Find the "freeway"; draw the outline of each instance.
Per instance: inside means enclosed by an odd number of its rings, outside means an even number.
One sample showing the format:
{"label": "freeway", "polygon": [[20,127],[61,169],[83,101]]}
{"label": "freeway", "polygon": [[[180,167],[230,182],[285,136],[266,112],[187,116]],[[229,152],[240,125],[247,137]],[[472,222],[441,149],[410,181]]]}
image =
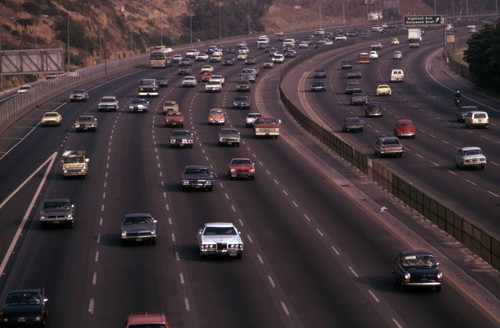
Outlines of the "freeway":
{"label": "freeway", "polygon": [[[395,46],[390,46],[390,36],[382,40],[384,47],[379,53],[379,58],[367,65],[357,64],[357,57],[360,51],[369,50],[370,41],[350,47],[341,52],[333,52],[315,60],[313,65],[308,61],[291,73],[284,85],[286,92],[297,106],[302,107],[312,117],[333,130],[364,153],[373,154],[371,147],[376,137],[383,135],[391,135],[395,123],[400,119],[411,119],[417,128],[416,139],[401,140],[408,150],[402,159],[385,158],[377,160],[435,198],[440,199],[444,205],[460,214],[469,221],[486,230],[495,236],[500,236],[497,222],[498,216],[496,209],[500,196],[499,177],[495,170],[500,166],[500,159],[496,151],[500,138],[497,119],[499,104],[498,100],[484,95],[459,79],[454,79],[441,62],[442,42],[442,30],[428,32],[421,48],[410,50],[405,42]],[[359,82],[371,100],[381,102],[385,114],[380,118],[365,118],[364,106],[351,106],[344,90],[347,83],[346,70],[339,69],[341,60],[352,60],[363,75]],[[465,97],[462,105],[474,105],[489,112],[491,124],[489,129],[467,129],[464,123],[458,123],[455,114],[457,110],[452,101],[455,90],[461,90]],[[469,146],[480,146],[487,157],[488,167],[484,170],[462,170],[455,167],[454,160],[458,147]],[[330,92],[319,94],[308,92],[313,69],[328,67],[328,88]],[[367,127],[364,134],[341,133],[342,121],[346,116],[358,116],[363,118]],[[392,68],[402,68],[406,74],[404,83],[389,83],[389,76]],[[375,92],[377,85],[388,82],[392,89],[392,97],[376,97]],[[393,50],[402,50],[403,60],[392,60]],[[467,31],[462,30],[458,33],[462,38]]]}
{"label": "freeway", "polygon": [[[56,97],[18,122],[1,142],[14,146],[0,160],[1,191],[0,252],[10,256],[2,275],[1,294],[11,289],[43,286],[49,299],[49,327],[100,327],[121,325],[130,312],[159,311],[165,313],[174,327],[331,327],[335,326],[392,327],[499,326],[497,286],[486,283],[488,275],[495,277],[496,271],[475,265],[469,270],[486,277],[481,287],[451,259],[462,255],[463,248],[443,246],[450,240],[414,222],[413,213],[392,204],[383,193],[304,133],[287,115],[279,101],[277,86],[283,64],[262,73],[252,90],[252,111],[268,112],[283,119],[280,139],[256,139],[243,122],[247,111],[231,109],[239,72],[243,64],[227,67],[215,64],[216,71],[227,78],[221,94],[206,94],[200,84],[195,88],[181,88],[176,66],[165,70],[140,67],[84,85],[91,97],[88,103],[68,103],[66,94]],[[403,293],[392,283],[391,262],[401,249],[424,248],[434,250],[447,278],[442,292],[422,291]],[[246,245],[243,260],[227,259],[199,260],[195,236],[202,224],[211,221],[230,221],[238,226]],[[156,245],[121,246],[119,232],[122,215],[134,212],[150,212],[158,221],[158,241]],[[41,200],[53,197],[70,197],[77,206],[75,229],[41,229],[37,219]],[[185,127],[195,133],[194,149],[169,148],[170,129],[163,126],[162,103],[167,100],[177,100],[186,118]],[[190,164],[208,164],[216,172],[216,183],[213,192],[181,192],[180,175],[183,167]],[[159,97],[150,99],[153,110],[146,114],[128,112],[127,103],[136,96],[139,79],[168,75],[171,85],[161,89]],[[208,110],[214,107],[224,108],[228,118],[225,125],[239,129],[242,135],[242,147],[219,147],[216,138],[218,127],[207,125]],[[62,150],[86,150],[90,158],[90,170],[87,179],[63,179],[59,161]],[[257,165],[256,181],[228,180],[225,167],[232,157],[250,157]],[[71,125],[81,113],[91,113],[99,118],[97,133],[76,133]],[[62,127],[44,128],[37,126],[42,113],[56,108],[63,117]],[[98,100],[104,95],[116,95],[120,102],[119,112],[101,113],[96,110]],[[23,217],[28,219],[11,254],[8,248]],[[257,54],[259,66],[268,56],[251,45],[251,52]],[[199,78],[200,63],[195,63],[193,70]],[[379,212],[381,204],[391,208],[389,212]],[[418,234],[434,235],[423,241]]]}

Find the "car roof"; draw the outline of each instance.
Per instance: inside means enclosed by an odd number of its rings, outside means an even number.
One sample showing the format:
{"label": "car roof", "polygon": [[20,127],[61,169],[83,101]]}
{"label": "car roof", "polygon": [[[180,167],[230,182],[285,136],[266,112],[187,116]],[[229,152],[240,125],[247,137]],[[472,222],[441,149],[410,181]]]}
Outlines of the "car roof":
{"label": "car roof", "polygon": [[204,168],[208,169],[208,166],[204,165],[187,165],[186,164],[185,169],[190,168],[201,168],[206,169]]}
{"label": "car roof", "polygon": [[225,222],[209,222],[204,224],[204,227],[235,227],[233,223]]}
{"label": "car roof", "polygon": [[151,217],[153,216],[149,213],[130,213],[132,214],[127,214],[123,217],[142,217],[147,216]]}
{"label": "car roof", "polygon": [[466,146],[468,147],[463,147],[459,149],[463,151],[474,150],[481,150],[481,148],[476,146]]}
{"label": "car roof", "polygon": [[160,313],[137,313],[135,314],[131,314],[128,319],[128,324],[143,324],[152,323],[150,324],[157,323],[164,323],[166,320],[166,316]]}
{"label": "car roof", "polygon": [[430,252],[425,250],[405,250],[407,251],[402,251],[400,254],[404,256],[413,255],[427,255],[432,256],[434,255]]}

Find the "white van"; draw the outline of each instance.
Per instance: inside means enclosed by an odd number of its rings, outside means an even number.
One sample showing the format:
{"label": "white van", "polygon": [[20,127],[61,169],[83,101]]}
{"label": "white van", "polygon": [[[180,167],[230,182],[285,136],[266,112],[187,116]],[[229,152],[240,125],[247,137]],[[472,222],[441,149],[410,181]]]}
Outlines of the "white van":
{"label": "white van", "polygon": [[393,82],[404,82],[404,73],[402,69],[392,69],[391,72],[390,81]]}

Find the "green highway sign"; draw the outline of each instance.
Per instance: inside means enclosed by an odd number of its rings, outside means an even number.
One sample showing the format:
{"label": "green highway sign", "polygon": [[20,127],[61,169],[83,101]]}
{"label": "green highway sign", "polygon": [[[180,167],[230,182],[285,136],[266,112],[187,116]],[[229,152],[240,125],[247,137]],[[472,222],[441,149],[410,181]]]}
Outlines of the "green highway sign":
{"label": "green highway sign", "polygon": [[420,15],[416,16],[405,16],[404,19],[404,25],[438,25],[443,23],[444,21],[442,17],[443,16],[429,15]]}

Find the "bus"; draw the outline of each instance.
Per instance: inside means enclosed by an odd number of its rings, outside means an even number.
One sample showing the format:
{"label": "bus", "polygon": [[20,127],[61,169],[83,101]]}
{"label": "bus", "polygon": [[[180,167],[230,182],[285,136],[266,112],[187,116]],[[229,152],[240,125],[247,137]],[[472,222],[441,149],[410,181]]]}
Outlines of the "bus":
{"label": "bus", "polygon": [[151,48],[150,59],[150,67],[155,68],[164,68],[172,65],[173,50],[164,46],[156,46]]}

